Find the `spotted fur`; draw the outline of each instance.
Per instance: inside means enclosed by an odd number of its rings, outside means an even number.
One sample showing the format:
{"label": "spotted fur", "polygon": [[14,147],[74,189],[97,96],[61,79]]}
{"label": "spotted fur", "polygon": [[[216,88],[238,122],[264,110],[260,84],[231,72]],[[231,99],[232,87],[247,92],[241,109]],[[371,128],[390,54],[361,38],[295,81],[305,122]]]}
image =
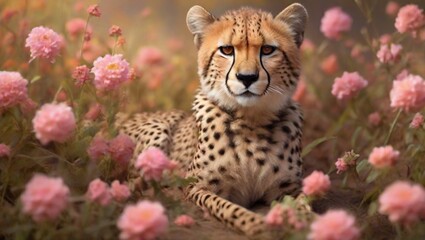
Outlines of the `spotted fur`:
{"label": "spotted fur", "polygon": [[229,12],[218,18],[214,17],[202,7],[194,6],[188,12],[187,21],[189,29],[194,36],[195,44],[198,48],[198,69],[201,85],[193,105],[193,114],[187,114],[179,111],[168,113],[163,112],[138,114],[132,117],[120,116],[116,123],[123,132],[131,136],[137,143],[136,155],[149,146],[159,147],[187,169],[187,175],[195,178],[196,182],[186,189],[186,197],[202,208],[207,210],[218,220],[249,235],[264,231],[263,217],[246,209],[257,203],[269,204],[288,195],[298,195],[302,173],[301,144],[303,117],[299,106],[291,100],[300,72],[299,47],[302,41],[307,14],[304,8],[299,4],[293,4],[274,17],[269,13],[249,8],[244,8]]}

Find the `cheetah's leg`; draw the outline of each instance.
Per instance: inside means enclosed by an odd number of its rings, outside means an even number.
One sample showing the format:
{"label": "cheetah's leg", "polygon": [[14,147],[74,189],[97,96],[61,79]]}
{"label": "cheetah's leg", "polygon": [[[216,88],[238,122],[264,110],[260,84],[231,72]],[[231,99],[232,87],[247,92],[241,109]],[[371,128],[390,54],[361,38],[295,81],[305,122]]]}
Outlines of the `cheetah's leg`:
{"label": "cheetah's leg", "polygon": [[215,218],[226,225],[243,233],[246,235],[251,236],[261,233],[265,230],[265,224],[262,216],[236,204],[225,199],[221,197],[210,191],[199,189],[193,186],[192,185],[189,192],[186,197],[193,202],[198,206],[203,209],[208,209],[209,213]]}

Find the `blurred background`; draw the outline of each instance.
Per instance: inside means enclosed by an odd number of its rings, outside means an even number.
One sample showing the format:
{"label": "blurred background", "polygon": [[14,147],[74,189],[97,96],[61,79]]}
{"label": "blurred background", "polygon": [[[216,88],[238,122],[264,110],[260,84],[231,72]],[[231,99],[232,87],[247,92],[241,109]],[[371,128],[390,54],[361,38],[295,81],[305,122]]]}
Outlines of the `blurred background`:
{"label": "blurred background", "polygon": [[[147,44],[162,47],[166,45],[165,40],[172,38],[180,39],[189,46],[187,54],[193,54],[197,51],[191,46],[192,38],[186,27],[185,19],[188,9],[194,5],[201,5],[214,15],[219,16],[228,10],[248,6],[269,11],[275,15],[291,3],[298,2],[304,5],[307,9],[310,17],[305,36],[315,42],[319,42],[324,39],[323,35],[320,31],[320,21],[325,11],[330,8],[338,5],[354,19],[351,34],[354,35],[359,35],[360,29],[365,26],[367,20],[363,17],[362,13],[354,0],[329,0],[323,1],[301,0],[297,1],[287,0],[230,0],[226,1],[204,0],[124,0],[118,1],[104,0],[100,4],[105,13],[105,21],[98,21],[92,24],[102,26],[97,29],[104,29],[105,33],[110,24],[116,24],[122,26],[129,37],[134,34],[134,38],[128,38],[129,48],[133,44]],[[370,4],[373,8],[375,30],[380,34],[394,31],[394,23],[392,18],[385,14],[385,8],[388,1],[382,0],[369,0]],[[425,1],[421,0],[400,0],[396,1],[401,5],[413,3],[423,8],[425,5]],[[155,32],[145,30],[155,28]]]}

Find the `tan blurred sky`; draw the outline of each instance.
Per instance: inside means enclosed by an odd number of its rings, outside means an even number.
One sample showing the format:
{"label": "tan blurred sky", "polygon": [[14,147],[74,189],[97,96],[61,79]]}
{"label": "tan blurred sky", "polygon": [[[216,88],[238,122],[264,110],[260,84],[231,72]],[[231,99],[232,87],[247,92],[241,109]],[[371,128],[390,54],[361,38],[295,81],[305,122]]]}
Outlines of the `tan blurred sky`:
{"label": "tan blurred sky", "polygon": [[[152,45],[159,45],[164,44],[163,40],[172,37],[176,37],[190,42],[191,37],[186,28],[185,17],[187,10],[194,5],[201,5],[210,11],[215,15],[219,15],[227,10],[238,8],[244,6],[250,6],[263,9],[276,14],[293,2],[300,2],[308,9],[310,19],[305,36],[319,42],[323,37],[320,31],[320,20],[325,10],[334,6],[340,6],[353,17],[353,28],[350,34],[358,37],[360,29],[366,24],[365,19],[356,4],[354,0],[300,0],[298,1],[286,0],[279,1],[275,0],[230,0],[226,1],[206,0],[102,0],[100,4],[104,12],[103,16],[106,21],[95,23],[100,25],[115,24],[121,25],[125,31],[137,37],[137,39],[129,38],[130,42],[135,41]],[[394,31],[394,20],[385,14],[385,7],[388,1],[384,0],[363,0],[373,5],[374,13],[372,27],[377,33],[382,34]],[[401,0],[397,1],[401,6],[410,3],[415,3],[425,9],[425,0],[412,0],[408,1]],[[150,10],[150,14],[146,19],[140,16]]]}

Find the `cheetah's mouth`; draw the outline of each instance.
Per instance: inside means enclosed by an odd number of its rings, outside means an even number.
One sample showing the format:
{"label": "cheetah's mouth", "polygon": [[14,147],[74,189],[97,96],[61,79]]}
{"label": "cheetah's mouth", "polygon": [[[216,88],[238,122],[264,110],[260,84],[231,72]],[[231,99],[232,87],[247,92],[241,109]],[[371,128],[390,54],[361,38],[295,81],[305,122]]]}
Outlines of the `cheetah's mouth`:
{"label": "cheetah's mouth", "polygon": [[253,97],[257,97],[261,96],[259,95],[247,90],[247,91],[244,92],[235,96],[240,97],[244,97],[249,98]]}

